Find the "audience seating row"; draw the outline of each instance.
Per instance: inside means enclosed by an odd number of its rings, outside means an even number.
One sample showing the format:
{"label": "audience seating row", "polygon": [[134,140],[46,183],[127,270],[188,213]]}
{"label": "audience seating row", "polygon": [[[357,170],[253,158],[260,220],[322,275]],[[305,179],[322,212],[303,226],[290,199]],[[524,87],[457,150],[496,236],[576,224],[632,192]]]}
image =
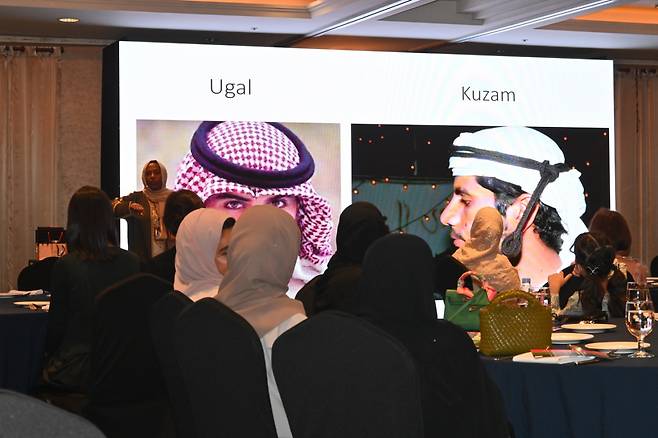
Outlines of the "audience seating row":
{"label": "audience seating row", "polygon": [[[182,437],[276,437],[269,396],[263,350],[257,334],[246,320],[215,299],[206,298],[194,303],[182,294],[171,290],[171,285],[149,274],[139,274],[107,290],[98,298],[92,365],[93,382],[85,414],[109,437],[177,436]],[[294,437],[422,437],[423,429],[419,382],[412,358],[400,343],[369,323],[345,314],[326,312],[304,321],[279,337],[273,347],[273,370]]]}

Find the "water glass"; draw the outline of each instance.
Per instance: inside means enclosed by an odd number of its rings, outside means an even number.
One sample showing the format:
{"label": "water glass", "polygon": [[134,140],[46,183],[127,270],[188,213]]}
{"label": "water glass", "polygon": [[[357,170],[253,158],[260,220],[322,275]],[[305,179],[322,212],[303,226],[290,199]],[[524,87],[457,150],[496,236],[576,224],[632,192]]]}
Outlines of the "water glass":
{"label": "water glass", "polygon": [[627,282],[626,298],[627,302],[630,301],[651,301],[651,297],[649,289],[647,285],[642,283],[634,282]]}
{"label": "water glass", "polygon": [[559,293],[550,293],[550,291],[549,290],[550,299],[550,303],[551,313],[554,320],[557,316],[558,316],[561,309],[560,304],[560,298]]}
{"label": "water glass", "polygon": [[542,305],[547,307],[550,306],[550,295],[549,288],[547,287],[543,287],[536,291],[537,292],[530,291],[530,292]]}
{"label": "water glass", "polygon": [[643,349],[643,342],[645,337],[651,333],[653,327],[654,313],[653,303],[649,300],[630,300],[626,302],[625,319],[626,326],[629,332],[637,339],[638,345],[637,351],[628,357],[635,358],[651,358],[655,355]]}

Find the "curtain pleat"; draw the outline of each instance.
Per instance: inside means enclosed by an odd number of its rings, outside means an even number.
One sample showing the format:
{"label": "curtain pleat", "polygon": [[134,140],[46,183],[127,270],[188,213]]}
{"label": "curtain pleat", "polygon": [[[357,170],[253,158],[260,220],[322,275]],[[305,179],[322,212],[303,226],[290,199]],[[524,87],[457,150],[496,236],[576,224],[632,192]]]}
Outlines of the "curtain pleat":
{"label": "curtain pleat", "polygon": [[58,138],[57,134],[59,75],[59,51],[40,52],[35,48],[26,48],[20,52],[4,51],[0,58],[2,65],[0,72],[0,102],[6,103],[0,116],[0,189],[0,220],[4,225],[0,231],[0,290],[14,289],[18,273],[35,257],[34,244],[34,231],[37,226],[50,226],[55,224],[57,203],[57,184]]}
{"label": "curtain pleat", "polygon": [[617,209],[627,219],[633,235],[632,255],[647,265],[658,252],[658,193],[656,187],[658,183],[658,155],[656,151],[658,147],[658,75],[655,68],[632,66],[618,66],[615,70],[615,105]]}

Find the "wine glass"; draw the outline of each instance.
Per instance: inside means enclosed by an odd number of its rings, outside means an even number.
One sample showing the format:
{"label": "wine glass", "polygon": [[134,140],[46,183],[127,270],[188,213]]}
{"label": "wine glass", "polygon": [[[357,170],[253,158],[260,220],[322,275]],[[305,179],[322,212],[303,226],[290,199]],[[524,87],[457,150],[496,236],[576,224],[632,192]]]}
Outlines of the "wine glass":
{"label": "wine glass", "polygon": [[[654,311],[653,304],[650,299],[639,300],[630,300],[626,302],[625,319],[626,326],[629,332],[637,339],[638,345],[637,351],[628,357],[635,358],[650,358],[655,357],[653,353],[648,352],[643,349],[643,342],[645,337],[651,333],[653,327]],[[640,296],[648,296],[648,290],[641,289],[637,289]]]}
{"label": "wine glass", "polygon": [[628,301],[636,301],[651,300],[648,287],[644,284],[636,282],[627,282],[626,299]]}
{"label": "wine glass", "polygon": [[647,283],[635,282],[627,282],[626,293],[626,301],[652,301],[650,290]]}

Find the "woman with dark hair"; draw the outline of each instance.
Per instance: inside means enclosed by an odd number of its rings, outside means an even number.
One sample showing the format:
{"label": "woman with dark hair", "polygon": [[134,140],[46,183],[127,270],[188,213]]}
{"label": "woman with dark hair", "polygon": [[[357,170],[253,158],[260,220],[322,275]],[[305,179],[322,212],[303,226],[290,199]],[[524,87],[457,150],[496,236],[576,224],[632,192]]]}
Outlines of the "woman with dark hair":
{"label": "woman with dark hair", "polygon": [[46,344],[46,363],[43,373],[44,380],[51,385],[71,391],[86,392],[88,383],[90,346],[95,298],[100,292],[113,284],[139,271],[139,261],[137,256],[118,247],[114,218],[110,201],[106,194],[97,188],[85,185],[73,195],[69,203],[66,235],[69,253],[58,260],[53,269],[51,297]]}
{"label": "woman with dark hair", "polygon": [[568,317],[576,317],[595,318],[604,314],[615,317],[622,317],[624,313],[624,306],[627,277],[615,266],[615,249],[605,235],[597,232],[590,232],[579,235],[576,239],[574,245],[575,263],[573,273],[566,276],[565,281],[572,275],[582,277],[582,282],[579,290],[572,294],[559,314]]}
{"label": "woman with dark hair", "polygon": [[626,219],[619,212],[610,210],[606,208],[599,208],[591,219],[589,226],[589,231],[601,233],[607,237],[610,241],[615,250],[616,258],[615,263],[624,274],[630,273],[633,279],[637,281],[644,282],[648,273],[648,268],[634,258],[630,257],[630,253],[632,242],[632,235]]}
{"label": "woman with dark hair", "polygon": [[326,271],[309,282],[299,291],[295,298],[303,303],[308,316],[325,310],[337,310],[354,313],[356,291],[361,273],[361,264],[366,251],[372,242],[389,233],[389,229],[386,223],[386,219],[374,204],[366,202],[355,202],[349,206],[341,213],[336,235],[337,250],[330,260]]}
{"label": "woman with dark hair", "polygon": [[492,438],[509,436],[503,405],[498,389],[488,377],[472,341],[462,329],[445,320],[438,320],[433,296],[434,286],[434,262],[430,248],[421,238],[411,235],[392,234],[375,241],[367,251],[363,263],[359,292],[357,296],[359,315],[381,328],[400,341],[413,356],[420,379],[425,437],[488,437]]}

